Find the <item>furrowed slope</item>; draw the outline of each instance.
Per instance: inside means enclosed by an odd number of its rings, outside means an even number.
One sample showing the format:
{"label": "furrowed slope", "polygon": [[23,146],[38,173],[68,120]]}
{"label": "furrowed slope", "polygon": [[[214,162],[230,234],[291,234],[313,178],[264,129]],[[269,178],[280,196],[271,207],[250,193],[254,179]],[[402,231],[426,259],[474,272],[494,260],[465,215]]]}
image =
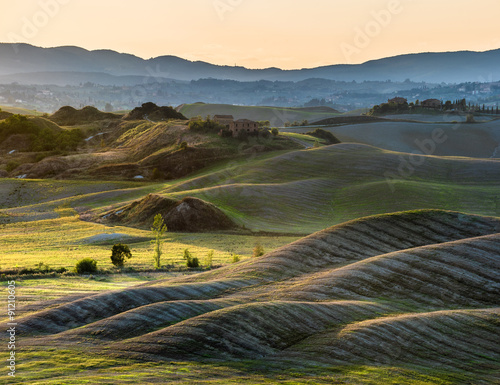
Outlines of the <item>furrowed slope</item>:
{"label": "furrowed slope", "polygon": [[254,230],[309,233],[352,219],[369,215],[408,210],[441,208],[484,215],[500,215],[498,195],[500,176],[500,161],[459,158],[445,158],[428,156],[420,158],[418,167],[409,164],[409,154],[397,153],[357,144],[340,144],[317,149],[291,152],[270,158],[250,160],[232,169],[225,169],[172,185],[164,191],[178,198],[192,196],[208,201],[225,210],[235,222]]}
{"label": "furrowed slope", "polygon": [[[386,317],[390,325],[392,317],[411,311],[415,316],[422,312],[467,308],[483,309],[498,306],[500,275],[499,219],[431,210],[370,217],[336,226],[300,240],[257,259],[197,275],[149,283],[119,291],[107,292],[73,301],[17,319],[19,329],[29,345],[45,345],[70,346],[76,342],[84,342],[98,351],[149,359],[195,359],[202,358],[229,359],[279,357],[280,352],[302,346],[300,342],[325,333],[335,335],[345,326]],[[466,366],[462,356],[458,356],[458,368]],[[338,340],[325,339],[325,349]],[[484,347],[480,354],[495,354]]]}
{"label": "furrowed slope", "polygon": [[171,327],[111,346],[111,350],[140,353],[168,358],[181,357],[185,359],[195,359],[199,357],[234,359],[253,359],[271,355],[290,346],[306,337],[338,324],[351,322],[376,316],[387,311],[384,307],[373,303],[340,302],[332,303],[282,302],[271,302],[240,305],[206,314],[180,323]]}
{"label": "furrowed slope", "polygon": [[499,343],[500,327],[500,307],[490,309],[442,311],[383,318],[355,323],[342,328],[313,336],[274,357],[279,360],[307,360],[332,364],[406,364],[430,367],[443,367],[473,371],[497,371],[500,367],[500,347]]}
{"label": "furrowed slope", "polygon": [[378,256],[339,268],[320,273],[302,277],[300,282],[281,289],[273,295],[280,297],[309,300],[340,298],[344,299],[361,300],[380,298],[400,299],[418,305],[424,304],[430,306],[455,306],[476,307],[496,305],[500,296],[500,275],[498,269],[500,261],[500,234],[487,236],[410,249]]}

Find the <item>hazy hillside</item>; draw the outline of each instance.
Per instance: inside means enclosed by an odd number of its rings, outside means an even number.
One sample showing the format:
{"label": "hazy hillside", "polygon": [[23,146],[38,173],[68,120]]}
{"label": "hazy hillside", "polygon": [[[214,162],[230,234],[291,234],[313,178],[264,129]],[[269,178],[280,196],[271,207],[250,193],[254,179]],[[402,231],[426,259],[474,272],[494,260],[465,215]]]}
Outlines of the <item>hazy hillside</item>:
{"label": "hazy hillside", "polygon": [[272,126],[283,126],[286,122],[290,122],[307,120],[310,122],[331,117],[339,114],[339,112],[331,108],[324,107],[322,108],[284,108],[274,107],[252,106],[239,106],[223,104],[214,104],[197,103],[193,104],[185,104],[180,106],[178,110],[189,118],[200,116],[205,117],[208,115],[212,116],[217,115],[231,115],[236,119],[249,119],[257,121],[262,121],[269,120]]}
{"label": "hazy hillside", "polygon": [[[471,124],[443,123],[431,124],[427,123],[381,122],[348,125],[337,127],[327,127],[322,129],[330,131],[343,142],[350,142],[366,144],[389,150],[410,153],[424,153],[439,156],[453,156],[500,159],[500,120]],[[289,132],[308,132],[309,128],[288,128],[283,130]],[[440,143],[432,142],[433,132],[440,132]],[[441,117],[435,116],[433,120],[437,121]]]}
{"label": "hazy hillside", "polygon": [[[370,61],[360,65],[334,65],[309,69],[287,71],[274,68],[254,70],[241,67],[221,66],[199,61],[193,62],[173,56],[163,56],[146,60],[132,55],[106,50],[90,51],[77,47],[40,48],[25,44],[10,44],[2,43],[0,47],[0,75],[45,72],[78,72],[101,73],[118,76],[140,76],[159,79],[166,78],[182,80],[193,80],[203,78],[230,79],[243,81],[262,80],[277,80],[298,81],[310,78],[320,78],[352,81],[383,80],[403,81],[408,78],[412,80],[438,83],[445,82],[457,83],[471,81],[500,80],[500,71],[498,64],[500,57],[500,50],[484,52],[457,52],[404,55],[378,60]],[[9,78],[3,77],[4,82]]]}

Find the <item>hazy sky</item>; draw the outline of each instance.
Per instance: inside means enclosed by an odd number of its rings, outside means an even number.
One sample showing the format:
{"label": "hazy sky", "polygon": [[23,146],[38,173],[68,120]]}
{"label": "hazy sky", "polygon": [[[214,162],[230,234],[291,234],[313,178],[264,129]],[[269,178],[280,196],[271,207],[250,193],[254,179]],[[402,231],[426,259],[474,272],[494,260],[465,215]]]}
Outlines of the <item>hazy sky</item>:
{"label": "hazy sky", "polygon": [[69,0],[0,0],[0,42],[22,41],[39,46],[77,45],[87,49],[111,49],[147,58],[163,55],[174,55],[193,60],[202,60],[218,64],[239,65],[255,68],[272,67],[299,68],[342,63],[358,63],[373,59],[401,54],[427,51],[486,50],[500,48],[499,0],[330,0]]}

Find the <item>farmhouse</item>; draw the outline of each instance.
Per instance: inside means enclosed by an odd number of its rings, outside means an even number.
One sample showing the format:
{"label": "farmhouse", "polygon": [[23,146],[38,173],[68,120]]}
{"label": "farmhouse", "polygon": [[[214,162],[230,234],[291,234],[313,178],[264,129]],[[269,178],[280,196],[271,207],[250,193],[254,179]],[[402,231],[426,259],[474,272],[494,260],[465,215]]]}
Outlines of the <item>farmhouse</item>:
{"label": "farmhouse", "polygon": [[236,136],[244,132],[248,134],[257,133],[259,130],[259,126],[257,122],[247,119],[240,119],[235,121],[233,115],[215,115],[213,120],[220,124],[225,126],[231,131],[233,136]]}
{"label": "farmhouse", "polygon": [[234,121],[234,117],[231,115],[215,115],[213,118],[213,120],[219,124],[226,126],[226,128],[230,129]]}
{"label": "farmhouse", "polygon": [[392,99],[389,99],[388,102],[389,103],[399,104],[403,104],[407,103],[407,99],[402,97],[396,97]]}
{"label": "farmhouse", "polygon": [[440,100],[436,99],[429,99],[422,101],[421,106],[425,108],[428,108],[439,109],[442,107],[442,103]]}
{"label": "farmhouse", "polygon": [[233,136],[236,136],[242,132],[245,132],[250,134],[252,133],[256,133],[259,131],[259,127],[257,122],[251,120],[245,119],[240,119],[238,120],[233,122],[231,129],[233,132]]}

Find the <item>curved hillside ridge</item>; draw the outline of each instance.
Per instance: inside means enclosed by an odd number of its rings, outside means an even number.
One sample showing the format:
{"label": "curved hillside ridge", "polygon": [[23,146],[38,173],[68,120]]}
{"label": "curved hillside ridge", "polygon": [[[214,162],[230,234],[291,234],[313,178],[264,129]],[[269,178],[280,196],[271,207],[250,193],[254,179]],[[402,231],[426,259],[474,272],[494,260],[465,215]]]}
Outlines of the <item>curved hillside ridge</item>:
{"label": "curved hillside ridge", "polygon": [[385,298],[410,300],[416,303],[437,306],[459,305],[469,307],[476,307],[496,305],[500,297],[500,234],[492,235],[415,248],[377,256],[336,269],[301,277],[300,281],[281,287],[279,293],[274,293],[274,297],[301,300],[317,300],[327,299],[362,300],[372,298]]}
{"label": "curved hillside ridge", "polygon": [[463,214],[456,212],[437,210],[422,210],[414,212],[406,212],[373,216],[347,222],[316,233],[267,254],[262,257],[194,277],[186,278],[199,280],[204,278],[221,277],[230,278],[257,277],[268,280],[282,280],[303,275],[341,267],[359,261],[373,257],[412,248],[495,234],[500,232],[500,219]]}
{"label": "curved hillside ridge", "polygon": [[237,305],[242,301],[220,299],[210,300],[172,301],[160,302],[138,307],[87,325],[79,328],[69,330],[56,335],[51,339],[56,339],[63,343],[69,341],[92,339],[95,344],[104,344],[110,341],[119,341],[149,333],[161,328],[167,327],[178,322],[220,309]]}
{"label": "curved hillside ridge", "polygon": [[207,283],[198,284],[194,283],[174,286],[152,287],[141,286],[123,290],[107,292],[70,302],[60,306],[36,313],[18,320],[19,329],[24,335],[35,334],[49,334],[58,333],[73,328],[79,327],[143,306],[160,302],[180,300],[180,301],[218,298],[229,291],[251,285],[256,282],[249,280],[214,280]]}
{"label": "curved hillside ridge", "polygon": [[128,354],[138,353],[156,357],[193,359],[200,356],[221,359],[229,359],[260,358],[274,354],[298,342],[304,338],[340,324],[371,318],[388,312],[387,308],[375,303],[350,301],[329,303],[296,302],[276,301],[240,305],[211,312],[136,338],[110,345],[110,349]]}
{"label": "curved hillside ridge", "polygon": [[331,364],[399,364],[403,363],[431,367],[439,366],[470,371],[480,371],[488,368],[500,370],[500,348],[498,342],[500,331],[500,307],[491,309],[440,311],[374,319],[348,325],[340,330],[334,330],[313,336],[305,340],[299,345],[293,346],[273,358],[280,360],[309,360]]}
{"label": "curved hillside ridge", "polygon": [[301,150],[289,152],[269,159],[264,159],[241,164],[236,174],[224,170],[216,172],[168,187],[167,192],[179,192],[211,187],[227,184],[242,183],[256,184],[263,183],[278,183],[315,178],[344,179],[348,181],[363,179],[364,182],[383,180],[385,171],[398,173],[398,169],[401,165],[406,173],[408,167],[413,167],[412,178],[424,178],[429,181],[463,183],[465,177],[470,178],[469,182],[486,183],[497,183],[500,178],[500,160],[492,159],[465,158],[422,155],[415,159],[420,164],[415,168],[410,162],[410,153],[390,151],[368,145],[352,143],[342,143],[309,150]]}

